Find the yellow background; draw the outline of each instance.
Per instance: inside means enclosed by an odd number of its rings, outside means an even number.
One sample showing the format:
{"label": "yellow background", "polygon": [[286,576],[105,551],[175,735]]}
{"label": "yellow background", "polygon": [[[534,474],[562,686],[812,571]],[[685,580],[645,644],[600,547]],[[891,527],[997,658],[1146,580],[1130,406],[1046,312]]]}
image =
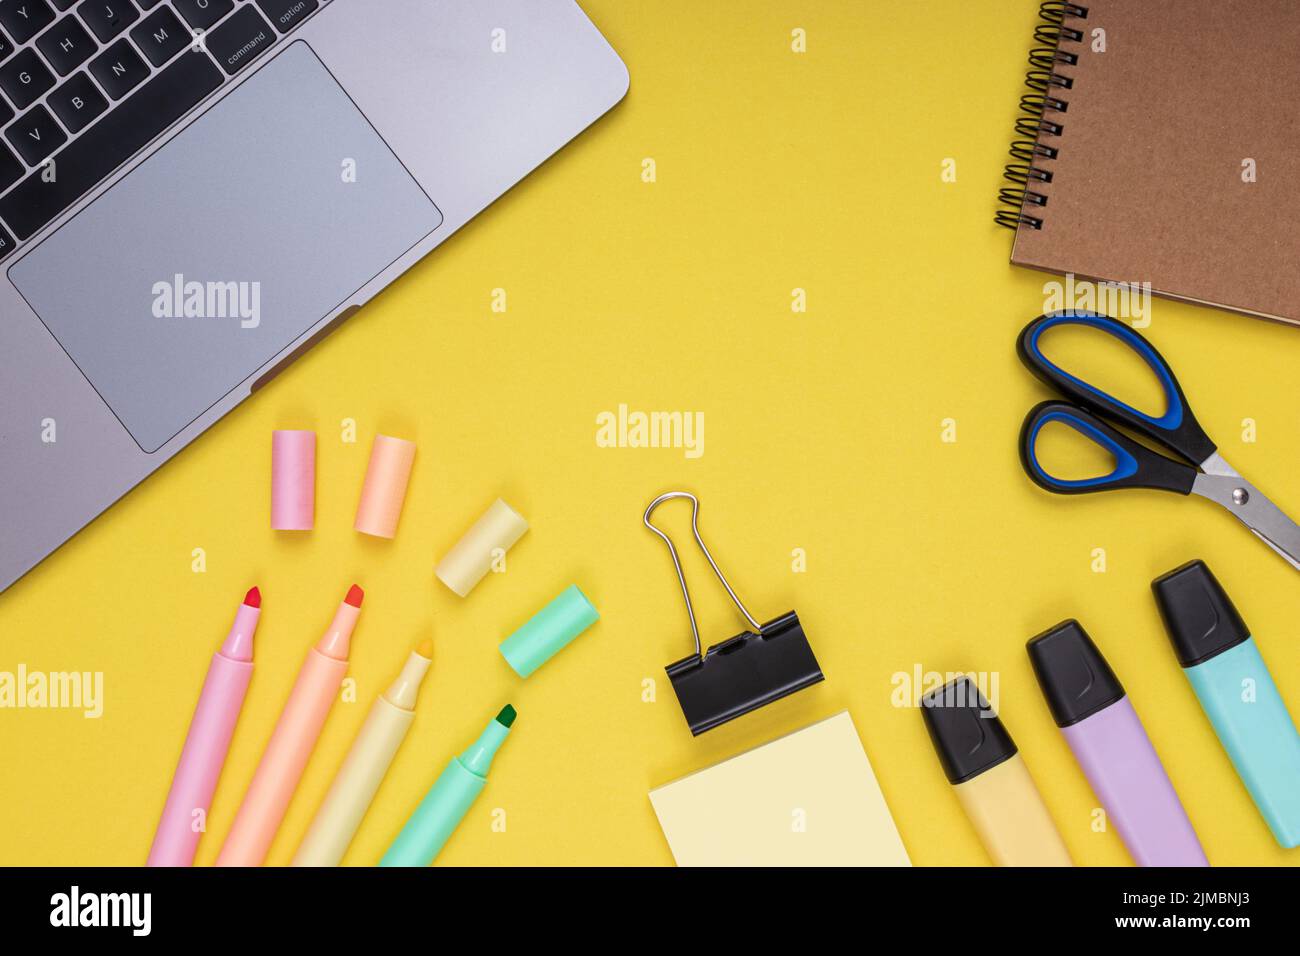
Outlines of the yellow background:
{"label": "yellow background", "polygon": [[[1300,712],[1297,574],[1208,502],[1139,491],[1067,501],[1038,491],[1022,474],[1014,449],[1022,414],[1047,393],[1016,362],[1014,335],[1044,307],[1043,276],[1008,265],[1011,236],[991,221],[1037,9],[1032,2],[732,2],[588,0],[583,5],[631,68],[628,99],[245,405],[0,598],[0,670],[103,670],[107,703],[98,722],[68,711],[0,711],[0,864],[132,864],[143,863],[204,672],[245,589],[256,582],[265,596],[255,675],[198,860],[212,862],[303,656],[354,579],[368,592],[352,658],[359,702],[337,705],[269,859],[287,863],[364,713],[419,636],[432,630],[438,646],[414,727],[346,861],[373,863],[438,771],[507,700],[521,712],[481,801],[440,858],[443,864],[671,864],[646,794],[654,786],[849,707],[915,864],[988,863],[941,772],[916,710],[891,706],[891,675],[913,669],[999,671],[1002,713],[1079,864],[1127,864],[1118,836],[1089,829],[1094,799],[1050,718],[1023,651],[1024,640],[1068,615],[1080,617],[1124,681],[1215,864],[1295,864],[1274,842],[1224,756],[1170,652],[1147,583],[1194,555],[1211,563],[1254,631],[1293,712]],[[665,547],[641,526],[641,510],[656,493],[681,486],[703,496],[702,530],[738,590],[761,620],[797,607],[828,680],[695,740],[689,734],[662,669],[692,647]],[[1202,422],[1232,463],[1291,512],[1299,511],[1296,375],[1300,330],[1159,300],[1147,333],[1174,366]],[[498,574],[462,602],[432,578],[436,560],[497,494],[533,523]],[[571,581],[602,610],[601,622],[525,683],[494,650],[501,639]],[[350,525],[374,432],[415,439],[420,448],[400,532],[393,543],[356,535]],[[305,536],[268,529],[270,430],[282,427],[318,430],[317,530]],[[704,411],[705,455],[688,461],[680,450],[597,448],[595,417],[618,408]],[[741,622],[693,549],[683,547],[707,642],[733,635]],[[688,544],[686,508],[660,516]],[[792,28],[807,29],[807,53],[790,52]],[[807,289],[808,313],[791,313],[793,288]],[[490,809],[506,809],[507,832],[490,832]],[[342,419],[358,421],[358,443],[340,441]],[[489,310],[496,287],[508,290],[508,313]],[[1258,442],[1241,442],[1242,419],[1258,421]],[[207,573],[190,571],[194,547],[207,550]],[[807,573],[791,573],[793,548],[806,549]],[[957,420],[957,442],[941,442],[942,419]],[[943,159],[956,159],[957,182],[940,181]],[[656,160],[657,182],[641,181],[643,158]],[[1106,548],[1107,572],[1089,570],[1097,547]]]}

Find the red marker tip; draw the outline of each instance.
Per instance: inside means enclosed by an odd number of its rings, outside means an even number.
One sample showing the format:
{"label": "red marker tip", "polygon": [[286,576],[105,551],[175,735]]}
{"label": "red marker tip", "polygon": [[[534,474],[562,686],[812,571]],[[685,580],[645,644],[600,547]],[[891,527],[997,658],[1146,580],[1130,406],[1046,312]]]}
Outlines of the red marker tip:
{"label": "red marker tip", "polygon": [[345,598],[345,603],[357,608],[361,607],[364,596],[363,590],[358,586],[353,584],[350,588]]}
{"label": "red marker tip", "polygon": [[258,587],[254,585],[246,594],[243,603],[252,608],[260,608],[261,600],[261,595]]}

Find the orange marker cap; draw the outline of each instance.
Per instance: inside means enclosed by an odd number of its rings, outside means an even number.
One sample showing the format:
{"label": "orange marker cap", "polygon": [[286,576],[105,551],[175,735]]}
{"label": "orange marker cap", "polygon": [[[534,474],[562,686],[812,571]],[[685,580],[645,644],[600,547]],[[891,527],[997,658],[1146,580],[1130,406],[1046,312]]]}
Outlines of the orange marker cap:
{"label": "orange marker cap", "polygon": [[375,437],[354,525],[355,530],[378,537],[393,538],[396,532],[417,446],[409,441],[380,434]]}

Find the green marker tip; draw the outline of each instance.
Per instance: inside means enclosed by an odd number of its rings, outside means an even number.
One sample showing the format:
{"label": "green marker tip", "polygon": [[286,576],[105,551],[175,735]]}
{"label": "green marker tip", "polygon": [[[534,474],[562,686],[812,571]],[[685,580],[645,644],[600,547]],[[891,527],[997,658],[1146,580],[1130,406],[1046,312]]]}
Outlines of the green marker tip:
{"label": "green marker tip", "polygon": [[515,708],[510,705],[506,705],[495,718],[497,722],[508,728],[511,727],[517,715]]}

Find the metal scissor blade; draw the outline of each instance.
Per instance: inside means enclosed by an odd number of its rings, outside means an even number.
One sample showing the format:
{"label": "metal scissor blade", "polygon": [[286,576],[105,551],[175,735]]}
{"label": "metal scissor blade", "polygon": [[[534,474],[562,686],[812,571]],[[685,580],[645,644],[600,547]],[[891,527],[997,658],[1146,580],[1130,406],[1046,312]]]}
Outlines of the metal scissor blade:
{"label": "metal scissor blade", "polygon": [[1283,548],[1271,541],[1263,534],[1258,530],[1251,528],[1251,532],[1257,536],[1262,541],[1291,564],[1295,569],[1300,570],[1300,561],[1298,561],[1289,554]]}
{"label": "metal scissor blade", "polygon": [[1299,571],[1300,569],[1300,527],[1248,481],[1238,476],[1197,474],[1191,491],[1218,503],[1244,523],[1248,528]]}

